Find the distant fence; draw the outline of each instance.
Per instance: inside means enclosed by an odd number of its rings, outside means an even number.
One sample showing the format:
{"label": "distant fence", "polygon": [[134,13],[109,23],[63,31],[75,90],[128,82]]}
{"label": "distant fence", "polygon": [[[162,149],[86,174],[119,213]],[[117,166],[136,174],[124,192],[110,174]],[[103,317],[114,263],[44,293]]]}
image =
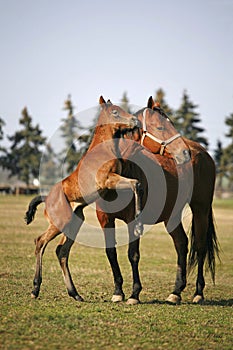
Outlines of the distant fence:
{"label": "distant fence", "polygon": [[[28,195],[39,194],[47,195],[50,189],[49,187],[47,188],[42,188],[35,186],[31,185],[27,187],[27,186],[20,185],[14,186],[6,184],[0,184],[0,195],[12,194],[13,195]],[[225,190],[215,190],[215,197],[221,199],[226,199],[233,198],[233,191]]]}
{"label": "distant fence", "polygon": [[221,199],[229,199],[233,198],[233,191],[225,190],[215,190],[215,197]]}
{"label": "distant fence", "polygon": [[39,188],[35,186],[18,186],[4,185],[0,185],[0,194],[4,195],[8,194],[19,195],[23,194],[24,195],[28,195],[37,194],[40,192],[40,188]]}

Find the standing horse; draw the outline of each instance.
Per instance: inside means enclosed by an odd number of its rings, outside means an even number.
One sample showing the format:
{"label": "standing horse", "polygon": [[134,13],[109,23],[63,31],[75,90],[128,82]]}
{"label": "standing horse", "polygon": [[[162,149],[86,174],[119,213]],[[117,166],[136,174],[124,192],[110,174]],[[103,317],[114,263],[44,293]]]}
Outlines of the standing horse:
{"label": "standing horse", "polygon": [[[32,293],[32,297],[36,298],[39,294],[42,281],[42,257],[46,247],[49,242],[62,232],[66,233],[57,249],[57,255],[63,272],[63,276],[70,296],[77,300],[82,300],[82,298],[78,293],[72,281],[68,266],[68,255],[67,255],[84,220],[83,208],[90,203],[95,201],[108,190],[115,189],[128,189],[132,190],[135,196],[135,216],[138,216],[140,212],[139,185],[138,181],[134,179],[128,179],[122,176],[122,168],[118,147],[120,133],[125,129],[131,129],[139,125],[136,117],[127,113],[119,107],[109,102],[107,104],[101,95],[99,102],[101,106],[100,113],[94,135],[87,153],[83,156],[74,172],[66,178],[53,186],[47,197],[41,196],[35,197],[30,204],[25,219],[28,225],[33,220],[37,207],[40,203],[45,202],[45,214],[49,222],[49,226],[47,230],[36,239],[36,271],[33,283],[34,287]],[[138,219],[135,228],[136,234],[141,234],[142,227]],[[70,204],[79,203],[74,213]]]}
{"label": "standing horse", "polygon": [[[206,259],[214,282],[215,270],[215,252],[218,256],[219,251],[212,213],[212,206],[215,178],[215,166],[212,159],[203,147],[197,143],[181,137],[177,132],[165,114],[154,102],[151,97],[148,101],[148,108],[143,109],[136,113],[137,118],[141,121],[142,127],[139,133],[134,133],[133,138],[155,154],[149,153],[145,148],[137,151],[136,158],[131,155],[135,152],[135,145],[128,143],[128,155],[124,153],[125,163],[128,157],[132,163],[130,171],[128,166],[123,176],[138,178],[144,190],[141,219],[144,224],[153,224],[164,221],[166,228],[173,240],[177,254],[177,271],[174,289],[166,300],[171,303],[181,303],[181,293],[186,285],[186,277],[188,246],[188,240],[181,221],[182,210],[187,202],[190,206],[193,214],[192,223],[192,233],[189,263],[190,268],[197,264],[198,268],[195,293],[193,299],[193,303],[201,303],[204,299],[203,291],[205,284],[203,272],[203,267]],[[106,243],[106,253],[112,269],[115,286],[112,302],[122,301],[124,297],[122,286],[123,280],[117,258],[115,243],[115,219],[122,219],[128,226],[129,240],[128,257],[132,267],[133,281],[132,294],[126,303],[133,304],[139,303],[139,294],[142,288],[139,275],[138,265],[140,257],[139,245],[140,239],[134,239],[134,205],[133,200],[124,210],[108,213],[106,202],[97,200],[97,217],[103,229]],[[147,175],[143,177],[143,172],[136,164],[143,165],[143,169],[146,170]],[[154,174],[148,186],[148,174]],[[142,162],[138,161],[138,157],[142,157]],[[159,170],[160,166],[164,173]],[[164,199],[164,190],[166,193]],[[157,207],[159,202],[161,206]]]}

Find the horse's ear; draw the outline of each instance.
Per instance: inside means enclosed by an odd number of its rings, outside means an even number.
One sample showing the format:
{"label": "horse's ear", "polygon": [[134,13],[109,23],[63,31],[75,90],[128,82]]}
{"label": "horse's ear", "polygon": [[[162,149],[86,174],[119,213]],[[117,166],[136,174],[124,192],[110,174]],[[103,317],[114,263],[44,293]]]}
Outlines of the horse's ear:
{"label": "horse's ear", "polygon": [[150,96],[147,103],[147,108],[153,109],[154,103],[155,103],[152,97],[153,96]]}
{"label": "horse's ear", "polygon": [[109,98],[107,102],[109,105],[112,105],[112,103]]}
{"label": "horse's ear", "polygon": [[99,99],[99,104],[101,105],[102,104],[106,104],[106,102],[103,97],[102,94]]}

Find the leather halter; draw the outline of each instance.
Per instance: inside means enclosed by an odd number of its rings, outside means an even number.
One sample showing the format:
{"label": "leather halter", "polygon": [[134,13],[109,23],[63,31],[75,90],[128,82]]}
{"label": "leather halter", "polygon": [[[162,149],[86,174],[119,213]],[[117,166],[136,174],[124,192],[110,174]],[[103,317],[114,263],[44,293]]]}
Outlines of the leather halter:
{"label": "leather halter", "polygon": [[146,136],[150,138],[161,145],[160,151],[160,155],[163,155],[165,149],[167,145],[171,143],[178,138],[181,137],[180,133],[175,134],[175,135],[170,138],[166,140],[161,140],[153,135],[149,132],[147,131],[146,122],[146,115],[147,107],[143,112],[143,128],[142,126],[143,133],[141,141],[141,145],[143,145],[144,140]]}

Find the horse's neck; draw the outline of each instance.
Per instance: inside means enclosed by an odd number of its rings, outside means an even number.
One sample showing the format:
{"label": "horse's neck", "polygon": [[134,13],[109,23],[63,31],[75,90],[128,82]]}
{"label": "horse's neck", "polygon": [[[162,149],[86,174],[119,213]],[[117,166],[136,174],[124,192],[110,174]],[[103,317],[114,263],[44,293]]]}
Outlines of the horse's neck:
{"label": "horse's neck", "polygon": [[110,125],[104,124],[106,125],[100,125],[96,127],[94,134],[94,136],[88,150],[90,150],[95,147],[99,144],[106,142],[106,149],[108,149],[110,153],[112,153],[116,154],[117,152],[117,140],[118,139],[114,138],[114,132]]}
{"label": "horse's neck", "polygon": [[140,152],[143,148],[138,142],[135,142],[134,138],[130,138],[129,137],[121,139],[120,138],[118,146],[119,152],[121,155],[121,157],[126,159],[129,158],[136,153]]}

